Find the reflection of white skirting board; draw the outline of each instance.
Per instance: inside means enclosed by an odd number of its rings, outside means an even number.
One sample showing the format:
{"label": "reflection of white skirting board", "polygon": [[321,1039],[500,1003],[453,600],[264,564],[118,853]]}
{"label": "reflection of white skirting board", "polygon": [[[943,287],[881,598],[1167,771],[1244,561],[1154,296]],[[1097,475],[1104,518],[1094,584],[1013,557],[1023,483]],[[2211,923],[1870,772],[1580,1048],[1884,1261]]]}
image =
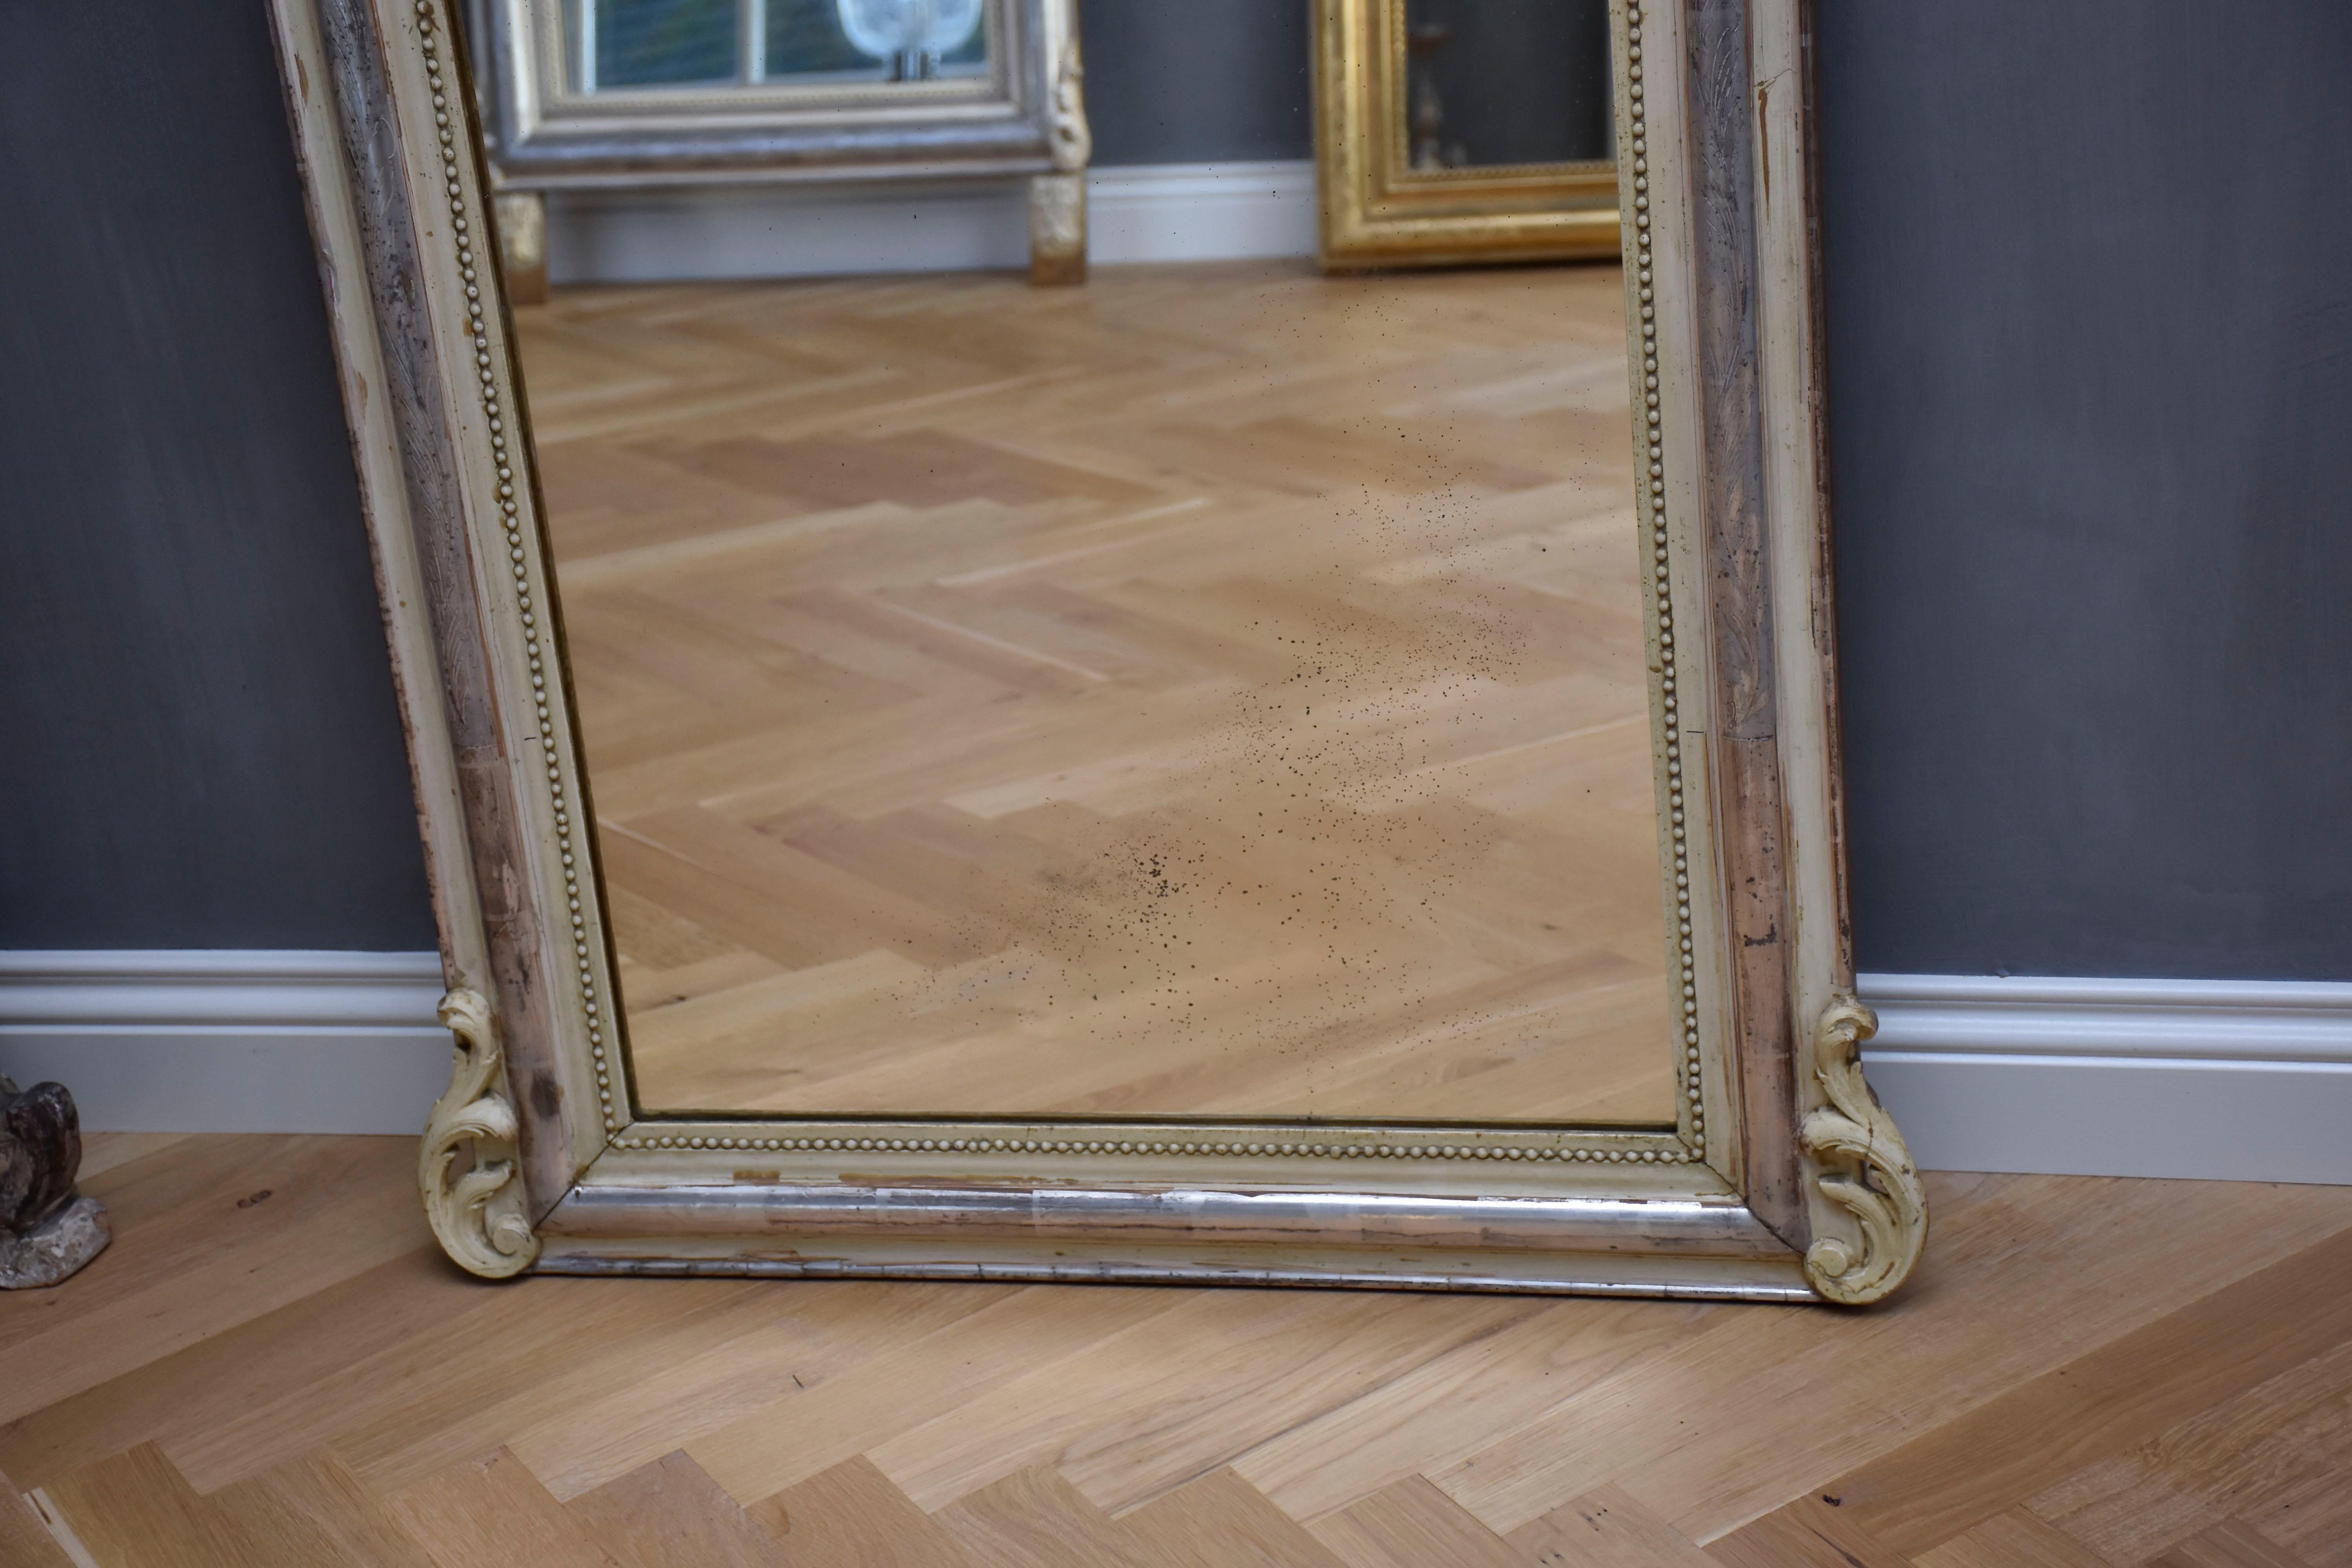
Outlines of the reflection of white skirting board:
{"label": "reflection of white skirting board", "polygon": [[[619,282],[1023,268],[1030,263],[1026,180],[1013,179],[925,184],[716,185],[549,194],[547,263],[552,282]],[[1087,173],[1088,249],[1093,266],[1312,256],[1317,248],[1317,214],[1313,165],[1306,161],[1097,168]]]}
{"label": "reflection of white skirting board", "polygon": [[1864,1050],[1869,1079],[1894,1113],[1920,1164],[1925,1168],[2352,1184],[2352,984],[1864,974],[1859,988],[1881,1016],[1880,1034]]}
{"label": "reflection of white skirting board", "polygon": [[87,1131],[417,1133],[449,1079],[454,1045],[434,1016],[443,991],[438,954],[238,951],[0,952],[0,1072],[23,1085],[53,1078],[72,1091]]}
{"label": "reflection of white skirting board", "polygon": [[[1869,975],[1862,984],[1883,1025],[1865,1054],[1872,1081],[1895,1114],[1922,1165],[1932,1168],[2352,1183],[2352,984]],[[54,1077],[73,1089],[89,1130],[415,1132],[448,1079],[451,1037],[433,1021],[442,985],[433,953],[184,952],[0,952],[0,1072],[25,1083]]]}

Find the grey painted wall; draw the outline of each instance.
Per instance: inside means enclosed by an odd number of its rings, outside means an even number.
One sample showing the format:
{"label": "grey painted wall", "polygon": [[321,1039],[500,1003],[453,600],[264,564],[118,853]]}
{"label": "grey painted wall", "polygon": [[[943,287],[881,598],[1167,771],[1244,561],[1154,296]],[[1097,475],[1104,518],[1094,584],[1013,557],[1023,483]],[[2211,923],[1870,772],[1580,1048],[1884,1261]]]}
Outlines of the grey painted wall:
{"label": "grey painted wall", "polygon": [[[1824,0],[1821,43],[1832,392],[1858,949],[1869,969],[2345,977],[2352,963],[2352,13],[2331,0],[2257,0],[2224,11],[2183,0],[1897,6]],[[432,936],[353,487],[261,8],[254,0],[0,6],[0,946],[427,947]],[[1105,163],[1306,156],[1305,7],[1263,0],[1086,0],[1090,103]]]}
{"label": "grey painted wall", "polygon": [[1856,947],[1865,970],[2352,979],[2352,8],[2336,0],[2084,0],[1902,5],[1823,0],[1819,41],[1831,391]]}
{"label": "grey painted wall", "polygon": [[1123,165],[1198,162],[1307,159],[1312,153],[1307,0],[1078,0],[1079,21],[1085,58],[1087,104],[1097,165]]}
{"label": "grey painted wall", "polygon": [[260,0],[79,0],[0,8],[0,947],[245,947],[420,949],[434,942],[402,746],[316,275]]}

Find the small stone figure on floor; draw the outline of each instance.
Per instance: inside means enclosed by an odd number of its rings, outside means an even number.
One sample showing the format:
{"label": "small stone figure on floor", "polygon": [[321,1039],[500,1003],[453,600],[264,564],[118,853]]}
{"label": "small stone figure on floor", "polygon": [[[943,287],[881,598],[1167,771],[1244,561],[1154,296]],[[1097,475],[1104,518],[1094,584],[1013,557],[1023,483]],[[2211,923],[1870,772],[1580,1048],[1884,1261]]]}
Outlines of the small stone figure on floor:
{"label": "small stone figure on floor", "polygon": [[22,1093],[5,1076],[0,1076],[0,1290],[54,1285],[78,1271],[109,1245],[111,1233],[102,1206],[74,1188],[81,1154],[78,1114],[69,1092],[61,1085],[45,1081]]}

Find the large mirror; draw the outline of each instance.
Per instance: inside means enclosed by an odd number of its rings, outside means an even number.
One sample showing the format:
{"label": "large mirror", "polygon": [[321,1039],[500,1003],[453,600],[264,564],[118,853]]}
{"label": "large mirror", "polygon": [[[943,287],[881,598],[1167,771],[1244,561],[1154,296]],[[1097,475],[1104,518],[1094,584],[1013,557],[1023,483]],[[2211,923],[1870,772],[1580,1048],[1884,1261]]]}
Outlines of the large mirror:
{"label": "large mirror", "polygon": [[[424,1192],[446,1244],[473,1269],[1258,1280],[1874,1300],[1907,1272],[1925,1225],[1916,1178],[1855,1064],[1870,1019],[1846,992],[1827,647],[1772,628],[1826,624],[1802,214],[1659,198],[1748,141],[1686,142],[1679,83],[1640,64],[1679,55],[1673,13],[1614,13],[1619,115],[1578,75],[1527,131],[1459,84],[1503,73],[1469,6],[1392,10],[1430,68],[1438,175],[1612,137],[1622,254],[1508,269],[1321,274],[1307,259],[1101,268],[1080,293],[985,273],[572,288],[510,316],[483,306],[480,192],[454,136],[402,143],[407,184],[370,185],[391,150],[312,188],[341,292],[346,376],[400,395],[354,398],[443,910],[460,1071],[425,1142]],[[426,4],[280,0],[289,56],[323,61],[338,98],[296,100],[308,146],[329,148],[369,105],[457,91],[459,49]],[[876,35],[805,67],[922,84],[992,58],[1000,5],[961,32],[941,0],[933,46]],[[784,1],[667,10],[705,27],[689,69],[749,82]],[[1694,72],[1798,59],[1793,8],[1759,1],[1754,37],[1697,39]],[[1802,188],[1802,113],[1784,102],[1779,124],[1784,189]],[[653,58],[643,37],[574,79],[581,94],[624,96],[607,63]],[[656,6],[571,10],[583,47]],[[1755,378],[1735,406],[1705,372],[1727,353]],[[429,331],[408,310],[404,255],[425,269]],[[392,39],[384,79],[337,27]],[[1751,248],[1731,271],[1696,260],[1727,239]]]}

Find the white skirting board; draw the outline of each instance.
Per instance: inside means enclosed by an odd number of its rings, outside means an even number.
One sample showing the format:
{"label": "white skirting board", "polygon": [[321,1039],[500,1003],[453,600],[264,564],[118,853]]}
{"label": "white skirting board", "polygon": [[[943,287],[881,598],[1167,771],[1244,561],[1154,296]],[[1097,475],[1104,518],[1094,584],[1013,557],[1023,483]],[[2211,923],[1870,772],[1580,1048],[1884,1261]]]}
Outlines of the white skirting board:
{"label": "white skirting board", "polygon": [[[2352,984],[2001,978],[1874,974],[1861,979],[1882,1028],[1864,1052],[1870,1074],[1925,1168],[2352,1184]],[[0,952],[0,1071],[21,1084],[54,1078],[72,1089],[90,1131],[415,1132],[448,1080],[452,1042],[433,1018],[442,988],[437,956],[428,953],[195,952]]]}
{"label": "white skirting board", "polygon": [[1863,974],[1857,988],[1880,1016],[1879,1035],[1864,1048],[1868,1079],[1901,1126],[1919,1165],[1932,1169],[2352,1184],[2352,984]]}
{"label": "white skirting board", "polygon": [[184,951],[0,952],[0,1072],[23,1086],[51,1078],[68,1087],[88,1131],[417,1133],[450,1079],[454,1042],[435,1018],[443,986],[437,953],[187,950]]}
{"label": "white skirting board", "polygon": [[[718,185],[550,193],[548,199],[549,277],[555,283],[617,283],[1021,268],[1028,264],[1027,182],[1013,179],[911,184]],[[1098,168],[1088,172],[1089,250],[1093,265],[1307,257],[1316,254],[1317,214],[1313,164],[1302,161]]]}

